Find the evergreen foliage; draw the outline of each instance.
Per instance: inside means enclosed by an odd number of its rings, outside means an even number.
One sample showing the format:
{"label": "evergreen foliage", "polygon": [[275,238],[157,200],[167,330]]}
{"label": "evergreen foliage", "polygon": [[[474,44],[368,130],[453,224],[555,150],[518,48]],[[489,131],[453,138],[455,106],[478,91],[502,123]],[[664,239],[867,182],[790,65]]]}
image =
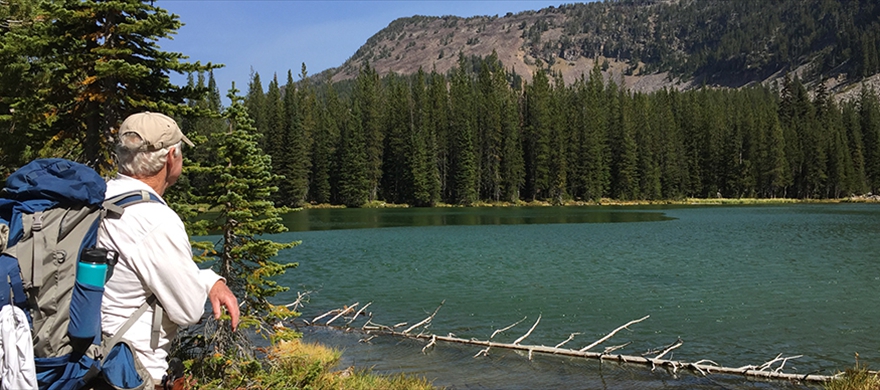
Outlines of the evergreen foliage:
{"label": "evergreen foliage", "polygon": [[[273,333],[274,324],[297,314],[284,306],[271,304],[268,300],[279,292],[287,291],[288,287],[278,285],[272,278],[296,266],[296,263],[281,264],[271,260],[281,250],[295,246],[300,242],[277,243],[259,236],[287,231],[279,216],[289,209],[276,207],[270,198],[278,189],[274,184],[280,178],[272,172],[271,158],[259,148],[257,132],[234,85],[228,94],[231,104],[222,114],[226,126],[217,127],[211,135],[214,158],[212,162],[191,165],[186,168],[187,174],[200,175],[208,179],[200,194],[192,196],[193,207],[209,209],[218,212],[213,218],[190,221],[189,226],[193,235],[205,236],[212,232],[219,232],[222,237],[218,243],[208,242],[193,243],[193,248],[202,252],[197,258],[200,262],[209,261],[220,276],[225,278],[229,287],[239,300],[241,311],[240,327],[253,328],[259,333]],[[240,354],[251,354],[245,334],[241,332],[232,332],[229,326],[205,325],[214,332],[205,332],[205,345],[196,345],[203,350],[214,348],[227,353],[231,349]]]}
{"label": "evergreen foliage", "polygon": [[10,135],[0,147],[0,166],[7,172],[35,157],[62,156],[82,161],[104,173],[113,168],[111,156],[114,132],[124,118],[134,112],[149,110],[175,115],[192,114],[192,107],[183,104],[186,98],[195,98],[206,91],[188,87],[178,87],[169,82],[169,73],[204,72],[216,66],[182,62],[183,54],[159,50],[157,40],[172,36],[181,25],[177,16],[139,0],[46,0],[27,3],[18,1],[0,6],[2,12],[21,19],[1,26],[0,42],[0,124]]}
{"label": "evergreen foliage", "polygon": [[[686,91],[662,90],[650,94],[633,92],[604,79],[599,65],[568,86],[557,75],[539,69],[530,82],[519,86],[516,75],[502,68],[495,55],[480,59],[459,55],[459,65],[447,75],[419,72],[411,76],[390,74],[378,80],[373,70],[365,66],[349,95],[337,96],[335,84],[321,85],[315,93],[314,111],[320,113],[311,132],[310,155],[278,155],[279,164],[311,166],[304,202],[341,204],[357,207],[374,200],[428,207],[439,202],[464,206],[484,201],[594,202],[604,198],[640,200],[729,197],[824,199],[878,191],[880,176],[880,108],[876,92],[865,88],[856,100],[837,103],[821,88],[811,96],[798,77],[786,77],[778,90],[762,85],[737,90],[704,88]],[[364,129],[374,118],[380,118],[379,132]],[[378,173],[370,161],[381,155]],[[368,139],[383,140],[377,151]],[[309,85],[300,80],[298,88]]]}

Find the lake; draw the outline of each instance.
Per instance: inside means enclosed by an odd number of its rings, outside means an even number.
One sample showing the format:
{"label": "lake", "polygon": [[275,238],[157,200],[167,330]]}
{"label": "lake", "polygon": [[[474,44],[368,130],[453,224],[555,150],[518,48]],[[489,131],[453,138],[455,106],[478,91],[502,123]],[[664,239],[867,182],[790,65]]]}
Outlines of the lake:
{"label": "lake", "polygon": [[[302,245],[282,252],[277,260],[300,263],[279,281],[292,289],[278,297],[279,302],[293,302],[297,292],[311,291],[302,319],[310,319],[331,309],[369,301],[374,322],[385,325],[420,322],[445,301],[430,328],[431,333],[486,340],[493,331],[527,318],[492,341],[511,342],[526,333],[540,314],[541,322],[522,344],[555,345],[580,332],[567,346],[582,348],[627,322],[650,314],[650,318],[623,331],[597,348],[633,342],[615,353],[634,355],[675,342],[679,336],[685,343],[666,358],[693,362],[706,358],[728,367],[763,364],[780,354],[804,356],[786,363],[786,372],[832,374],[855,364],[854,353],[875,370],[880,364],[880,268],[876,259],[880,249],[880,204],[799,204],[749,206],[680,206],[381,209],[307,209],[284,217],[292,232],[271,237],[277,240],[302,240]],[[456,389],[606,388],[610,389],[735,388],[803,388],[789,383],[748,380],[735,376],[701,376],[606,362],[538,355],[531,361],[517,353],[493,350],[488,357],[473,358],[481,348],[443,343],[423,355],[423,341],[381,337],[364,344],[359,333],[305,327],[305,338],[344,349],[343,366],[371,368],[378,373],[407,373],[426,377],[439,386]]]}

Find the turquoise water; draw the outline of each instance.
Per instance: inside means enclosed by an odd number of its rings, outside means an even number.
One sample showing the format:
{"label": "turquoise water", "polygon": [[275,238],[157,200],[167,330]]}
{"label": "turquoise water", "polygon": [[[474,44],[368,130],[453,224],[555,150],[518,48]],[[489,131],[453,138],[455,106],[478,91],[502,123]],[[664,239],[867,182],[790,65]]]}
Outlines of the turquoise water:
{"label": "turquoise water", "polygon": [[[853,365],[855,352],[872,367],[880,366],[880,312],[880,268],[876,259],[880,249],[880,206],[857,204],[852,205],[792,205],[770,206],[500,208],[311,210],[294,213],[285,220],[295,230],[274,239],[303,241],[301,246],[282,252],[280,260],[300,263],[280,281],[292,289],[279,300],[292,302],[296,291],[312,291],[303,319],[346,305],[372,302],[373,321],[384,325],[419,322],[445,300],[431,327],[432,333],[485,340],[494,331],[527,317],[522,324],[496,337],[494,341],[511,342],[526,333],[540,314],[541,323],[523,344],[555,345],[576,331],[582,333],[568,345],[579,349],[627,322],[650,314],[651,318],[620,333],[602,346],[633,343],[619,353],[635,355],[683,339],[685,343],[670,358],[688,361],[707,359],[732,367],[764,363],[779,354],[805,356],[787,363],[790,372],[830,374]],[[421,375],[450,388],[775,388],[792,386],[777,382],[754,382],[738,378],[700,377],[630,366],[555,357],[533,359],[496,350],[489,358],[471,358],[480,348],[442,344],[427,354],[421,354],[422,342],[382,338],[359,344],[360,335],[307,328],[305,337],[345,348],[345,365],[371,368],[381,373],[400,372]]]}

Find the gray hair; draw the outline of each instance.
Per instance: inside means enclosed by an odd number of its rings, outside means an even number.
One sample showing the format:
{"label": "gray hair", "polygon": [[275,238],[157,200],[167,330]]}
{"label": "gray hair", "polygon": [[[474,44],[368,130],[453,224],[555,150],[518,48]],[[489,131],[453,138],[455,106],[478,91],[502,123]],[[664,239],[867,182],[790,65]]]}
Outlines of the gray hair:
{"label": "gray hair", "polygon": [[174,149],[174,156],[179,158],[182,154],[182,142],[154,151],[142,150],[145,144],[144,140],[136,133],[132,132],[127,132],[119,136],[119,141],[116,146],[115,150],[118,169],[120,173],[130,176],[140,177],[145,176],[152,176],[161,171],[165,164],[167,155],[172,148]]}

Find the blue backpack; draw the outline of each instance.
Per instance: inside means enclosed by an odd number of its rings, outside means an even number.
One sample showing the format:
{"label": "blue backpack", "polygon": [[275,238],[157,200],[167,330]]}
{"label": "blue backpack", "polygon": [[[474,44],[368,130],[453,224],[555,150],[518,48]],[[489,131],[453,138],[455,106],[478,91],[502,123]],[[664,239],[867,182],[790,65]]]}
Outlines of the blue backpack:
{"label": "blue backpack", "polygon": [[[134,355],[130,345],[121,337],[140,315],[136,313],[111,340],[102,340],[100,312],[104,287],[76,281],[77,264],[84,252],[98,250],[106,259],[110,276],[116,257],[113,253],[95,247],[99,227],[103,218],[118,218],[127,206],[143,202],[162,202],[147,191],[127,193],[105,201],[106,181],[93,170],[85,165],[62,159],[38,159],[22,167],[7,178],[6,185],[0,193],[0,306],[13,305],[25,313],[31,328],[37,382],[40,390],[77,390],[100,376],[115,389],[144,389],[150,382],[149,375]],[[150,304],[155,304],[154,298],[138,310],[142,314]]]}

